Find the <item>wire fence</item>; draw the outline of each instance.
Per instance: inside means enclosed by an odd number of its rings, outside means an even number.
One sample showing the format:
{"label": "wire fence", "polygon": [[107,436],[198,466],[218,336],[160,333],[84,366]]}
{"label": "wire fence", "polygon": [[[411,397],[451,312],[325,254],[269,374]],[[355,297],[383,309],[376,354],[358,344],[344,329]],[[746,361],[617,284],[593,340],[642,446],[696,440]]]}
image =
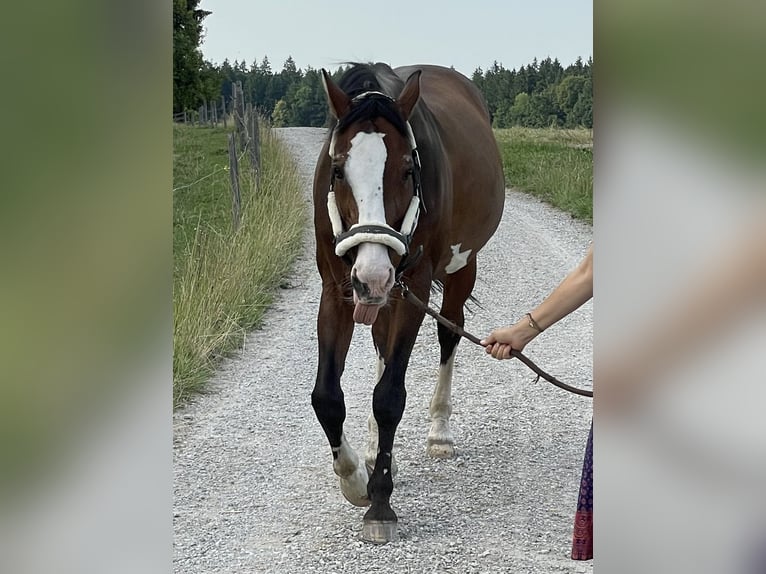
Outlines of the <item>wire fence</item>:
{"label": "wire fence", "polygon": [[[206,102],[197,110],[173,113],[173,122],[186,124],[199,127],[216,127],[222,124],[224,128],[228,128],[227,119],[235,128],[228,136],[228,148],[229,164],[199,178],[193,182],[172,188],[176,192],[194,186],[224,171],[230,171],[230,185],[232,196],[232,216],[233,226],[236,231],[240,224],[242,200],[240,186],[240,162],[247,155],[251,177],[254,184],[254,192],[259,188],[261,169],[261,160],[260,119],[257,110],[250,101],[246,103],[241,82],[232,83],[232,96],[228,104],[222,95],[220,101]],[[268,122],[267,129],[271,129]],[[238,146],[241,151],[237,152]]]}

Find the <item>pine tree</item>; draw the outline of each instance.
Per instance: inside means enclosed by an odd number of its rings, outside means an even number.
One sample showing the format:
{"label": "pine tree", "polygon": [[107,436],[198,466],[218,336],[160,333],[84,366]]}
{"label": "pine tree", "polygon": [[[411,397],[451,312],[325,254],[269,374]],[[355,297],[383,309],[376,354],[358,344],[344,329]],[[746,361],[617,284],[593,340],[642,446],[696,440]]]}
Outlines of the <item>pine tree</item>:
{"label": "pine tree", "polygon": [[174,0],[173,5],[173,112],[179,112],[189,109],[196,109],[205,97],[204,61],[199,47],[202,39],[203,28],[202,22],[211,12],[198,9],[199,0]]}

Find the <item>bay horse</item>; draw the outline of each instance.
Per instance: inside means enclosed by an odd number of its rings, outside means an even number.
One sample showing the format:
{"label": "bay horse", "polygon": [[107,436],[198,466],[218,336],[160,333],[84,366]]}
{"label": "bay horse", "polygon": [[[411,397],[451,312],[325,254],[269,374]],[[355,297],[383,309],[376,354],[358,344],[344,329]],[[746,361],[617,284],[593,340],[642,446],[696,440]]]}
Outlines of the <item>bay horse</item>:
{"label": "bay horse", "polygon": [[[351,504],[370,507],[363,518],[362,539],[378,544],[397,539],[397,517],[390,504],[396,467],[392,452],[395,432],[403,414],[406,399],[405,372],[425,312],[397,295],[396,285],[404,284],[420,299],[427,302],[433,285],[443,287],[441,314],[463,327],[465,306],[474,286],[477,270],[476,255],[497,229],[504,205],[504,178],[500,157],[482,94],[467,78],[451,69],[430,65],[391,68],[385,64],[354,64],[336,83],[323,68],[323,83],[333,123],[316,164],[313,187],[316,260],[323,285],[317,320],[318,368],[311,403],[329,442],[342,493]],[[379,359],[369,424],[370,436],[364,464],[344,436],[345,404],[340,381],[354,328],[356,324],[371,325],[372,339]],[[427,453],[433,457],[454,457],[454,440],[450,430],[452,371],[459,337],[439,324],[440,363],[438,379],[429,407],[431,425],[427,439]]]}

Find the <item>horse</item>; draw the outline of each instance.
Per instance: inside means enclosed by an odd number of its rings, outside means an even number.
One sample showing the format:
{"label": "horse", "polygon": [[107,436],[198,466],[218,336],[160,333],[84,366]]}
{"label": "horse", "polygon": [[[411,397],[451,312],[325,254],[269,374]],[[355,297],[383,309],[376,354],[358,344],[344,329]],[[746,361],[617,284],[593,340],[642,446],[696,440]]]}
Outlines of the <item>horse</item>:
{"label": "horse", "polygon": [[[403,414],[406,399],[405,372],[425,312],[400,296],[402,284],[421,300],[428,302],[433,287],[442,289],[441,315],[463,327],[464,307],[474,287],[477,271],[476,255],[496,230],[502,214],[505,192],[502,164],[483,96],[470,80],[450,68],[428,65],[392,68],[384,63],[351,65],[336,84],[328,72],[322,68],[323,85],[328,104],[331,126],[316,165],[313,186],[316,262],[323,286],[317,318],[318,360],[316,380],[311,396],[312,407],[331,447],[334,473],[339,476],[342,495],[355,506],[370,506],[363,517],[362,540],[383,544],[397,539],[397,516],[390,504],[396,465],[392,450],[396,430]],[[377,358],[377,382],[373,393],[368,446],[363,463],[342,431],[346,413],[341,378],[355,324],[369,325]],[[438,378],[429,407],[431,422],[426,448],[430,457],[454,457],[454,439],[450,430],[452,371],[459,337],[439,323],[440,364]]]}

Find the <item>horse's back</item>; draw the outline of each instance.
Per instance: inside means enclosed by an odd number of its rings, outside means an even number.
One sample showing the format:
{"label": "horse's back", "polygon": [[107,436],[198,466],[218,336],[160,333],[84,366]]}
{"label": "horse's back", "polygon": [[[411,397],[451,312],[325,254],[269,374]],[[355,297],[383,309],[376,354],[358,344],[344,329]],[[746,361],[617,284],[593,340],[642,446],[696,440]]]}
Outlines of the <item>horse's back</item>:
{"label": "horse's back", "polygon": [[480,91],[468,78],[449,68],[431,65],[396,67],[395,73],[404,80],[416,71],[421,70],[420,87],[420,98],[433,116],[451,171],[452,189],[452,222],[449,241],[452,245],[459,243],[476,251],[490,238],[499,224],[504,204],[504,180],[502,163],[484,99]]}
{"label": "horse's back", "polygon": [[482,95],[476,86],[466,77],[452,69],[434,65],[395,67],[394,72],[405,81],[414,72],[421,71],[420,94],[421,98],[440,122],[450,123],[450,120],[461,121],[470,121],[477,125],[483,125],[491,133],[491,129],[488,111]]}

